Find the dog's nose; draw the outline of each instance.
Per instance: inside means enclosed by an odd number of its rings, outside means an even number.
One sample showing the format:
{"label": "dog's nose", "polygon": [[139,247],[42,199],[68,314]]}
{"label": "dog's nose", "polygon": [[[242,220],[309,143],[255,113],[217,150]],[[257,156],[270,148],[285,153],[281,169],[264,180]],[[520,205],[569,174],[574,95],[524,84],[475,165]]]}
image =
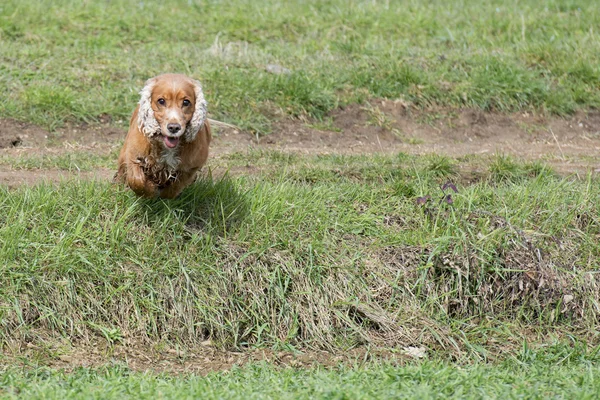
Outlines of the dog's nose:
{"label": "dog's nose", "polygon": [[168,131],[174,134],[180,131],[181,129],[181,125],[177,123],[169,123],[167,126]]}

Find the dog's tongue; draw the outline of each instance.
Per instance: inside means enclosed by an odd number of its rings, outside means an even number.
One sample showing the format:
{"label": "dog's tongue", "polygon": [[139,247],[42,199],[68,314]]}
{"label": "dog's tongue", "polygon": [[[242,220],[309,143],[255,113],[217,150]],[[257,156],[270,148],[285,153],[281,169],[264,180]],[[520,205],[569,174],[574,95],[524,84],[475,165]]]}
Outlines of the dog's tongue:
{"label": "dog's tongue", "polygon": [[163,136],[163,138],[164,142],[167,147],[172,148],[176,147],[180,139],[178,138],[180,137],[173,137]]}

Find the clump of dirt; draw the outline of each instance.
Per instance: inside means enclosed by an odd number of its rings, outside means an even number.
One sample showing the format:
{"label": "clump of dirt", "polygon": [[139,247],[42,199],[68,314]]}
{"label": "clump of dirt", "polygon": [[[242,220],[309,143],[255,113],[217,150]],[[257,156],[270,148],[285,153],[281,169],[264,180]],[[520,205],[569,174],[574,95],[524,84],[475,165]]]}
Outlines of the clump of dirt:
{"label": "clump of dirt", "polygon": [[10,137],[11,136],[7,136],[3,137],[0,137],[0,149],[5,148],[17,147],[21,145],[23,142],[22,138],[20,136],[16,136]]}
{"label": "clump of dirt", "polygon": [[47,140],[47,136],[48,132],[36,126],[20,122],[10,119],[0,120],[0,149],[8,149],[17,147],[32,146],[37,146],[45,140]]}

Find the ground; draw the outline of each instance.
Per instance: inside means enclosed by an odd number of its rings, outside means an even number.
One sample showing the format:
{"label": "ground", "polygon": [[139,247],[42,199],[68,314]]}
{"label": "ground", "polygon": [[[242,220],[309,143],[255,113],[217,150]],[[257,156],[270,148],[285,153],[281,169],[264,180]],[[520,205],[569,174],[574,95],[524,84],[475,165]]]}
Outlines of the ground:
{"label": "ground", "polygon": [[263,361],[277,367],[288,367],[307,368],[314,366],[334,367],[341,364],[354,365],[374,360],[404,365],[409,360],[425,357],[425,353],[419,353],[419,348],[407,348],[401,351],[360,347],[344,352],[331,353],[325,350],[305,350],[301,352],[287,351],[275,351],[271,349],[259,349],[240,351],[228,351],[217,349],[210,343],[191,349],[184,350],[166,346],[152,346],[129,343],[107,346],[105,341],[99,340],[92,344],[78,345],[60,345],[55,342],[52,347],[43,349],[33,345],[29,345],[13,354],[9,352],[4,354],[4,359],[14,365],[29,365],[37,363],[52,368],[70,370],[81,367],[100,367],[112,363],[120,363],[135,371],[144,371],[151,370],[157,372],[205,374],[210,372],[230,370],[234,365],[240,366]]}
{"label": "ground", "polygon": [[[425,111],[406,108],[404,104],[381,100],[362,106],[354,105],[337,110],[323,121],[285,119],[275,122],[272,134],[260,137],[231,128],[216,127],[209,166],[219,173],[226,171],[237,174],[256,172],[250,164],[244,168],[228,169],[225,156],[237,152],[242,154],[250,148],[307,154],[362,154],[403,152],[413,154],[435,153],[459,159],[463,156],[505,154],[528,160],[539,160],[550,165],[561,174],[597,172],[600,143],[600,112],[592,111],[564,117],[524,113],[502,114],[471,110],[451,111],[447,110]],[[0,184],[14,187],[24,184],[30,185],[44,180],[57,181],[77,175],[81,178],[111,180],[115,169],[108,167],[123,141],[126,131],[106,117],[100,125],[67,125],[53,132],[34,125],[9,119],[0,121],[0,175]],[[17,363],[24,358],[31,360],[42,359],[46,365],[69,369],[81,366],[99,366],[111,359],[126,362],[130,368],[202,373],[223,370],[252,361],[267,360],[277,365],[306,366],[314,364],[334,365],[342,361],[352,363],[374,357],[381,359],[390,356],[401,362],[411,358],[409,349],[391,354],[389,350],[360,348],[345,354],[332,354],[325,351],[306,351],[300,355],[287,351],[258,350],[243,352],[219,351],[209,343],[192,350],[181,351],[177,349],[130,343],[109,346],[100,344],[76,346],[55,344],[43,349],[35,345],[19,349],[14,355],[6,354]],[[58,155],[66,151],[108,157],[108,164],[98,170],[77,172],[72,169],[15,167],[9,161],[22,157]]]}
{"label": "ground", "polygon": [[[352,105],[335,111],[323,121],[313,121],[285,119],[275,123],[272,135],[259,137],[231,128],[218,127],[215,131],[209,166],[227,169],[227,165],[217,162],[223,155],[246,150],[250,148],[309,154],[343,153],[347,154],[396,153],[423,154],[434,153],[455,158],[464,156],[504,154],[530,160],[539,160],[550,165],[560,174],[598,172],[598,159],[600,155],[600,111],[581,112],[565,117],[542,115],[525,112],[509,114],[488,113],[477,110],[450,111],[445,109],[422,111],[408,108],[402,103],[380,100],[366,105]],[[126,131],[105,118],[100,125],[67,125],[52,132],[34,125],[9,119],[0,119],[0,156],[6,160],[30,155],[57,155],[66,150],[87,153],[109,157],[121,145]],[[77,173],[84,178],[111,179],[115,169],[103,168],[93,171],[76,172],[58,169],[32,169],[14,168],[9,161],[0,165],[0,183],[10,186],[35,183],[41,180],[57,181]]]}

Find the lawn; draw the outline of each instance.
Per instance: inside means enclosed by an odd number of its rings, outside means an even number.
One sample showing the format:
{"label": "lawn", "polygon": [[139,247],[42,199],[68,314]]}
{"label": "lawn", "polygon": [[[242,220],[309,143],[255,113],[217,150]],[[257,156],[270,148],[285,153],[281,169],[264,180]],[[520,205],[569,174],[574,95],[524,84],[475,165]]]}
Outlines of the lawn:
{"label": "lawn", "polygon": [[[280,2],[271,0],[222,2],[206,1],[178,1],[168,2],[119,0],[113,1],[28,1],[6,0],[0,8],[0,92],[9,93],[0,104],[1,115],[27,119],[54,129],[67,119],[96,122],[101,115],[108,115],[121,125],[127,121],[141,85],[149,77],[169,70],[193,75],[204,82],[212,116],[260,133],[269,133],[274,115],[322,117],[339,105],[366,101],[374,97],[398,98],[422,108],[437,105],[505,111],[540,110],[562,114],[599,105],[600,43],[596,27],[600,25],[600,11],[593,0],[461,1],[307,1]],[[265,69],[270,63],[289,69],[289,74],[270,74]]]}

